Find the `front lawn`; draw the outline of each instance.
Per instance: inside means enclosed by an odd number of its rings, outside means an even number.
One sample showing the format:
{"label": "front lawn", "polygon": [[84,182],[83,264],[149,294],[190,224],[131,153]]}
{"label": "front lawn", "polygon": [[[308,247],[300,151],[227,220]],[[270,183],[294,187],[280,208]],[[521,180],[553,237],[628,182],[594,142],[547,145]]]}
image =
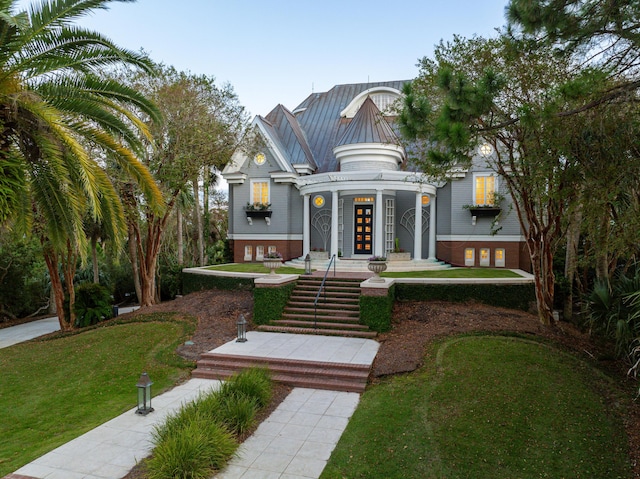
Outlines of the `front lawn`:
{"label": "front lawn", "polygon": [[480,268],[449,268],[451,269],[437,270],[411,271],[401,272],[384,272],[380,276],[394,278],[522,278],[521,275],[513,271],[506,269]]}
{"label": "front lawn", "polygon": [[56,339],[27,342],[0,350],[0,466],[0,478],[66,442],[136,406],[136,383],[141,373],[146,371],[154,382],[152,393],[157,395],[188,375],[193,366],[175,355],[175,347],[191,335],[195,326],[195,319],[168,314],[153,314],[118,324],[117,320],[109,327],[100,327],[70,335],[62,335]]}
{"label": "front lawn", "polygon": [[601,391],[615,391],[615,385],[600,373],[577,359],[545,345],[515,338],[477,336],[446,340],[433,348],[426,359],[426,367],[409,375],[396,377],[367,389],[321,478],[422,478],[473,479],[518,478],[629,478],[631,474],[626,446],[626,438],[620,418],[606,407]]}

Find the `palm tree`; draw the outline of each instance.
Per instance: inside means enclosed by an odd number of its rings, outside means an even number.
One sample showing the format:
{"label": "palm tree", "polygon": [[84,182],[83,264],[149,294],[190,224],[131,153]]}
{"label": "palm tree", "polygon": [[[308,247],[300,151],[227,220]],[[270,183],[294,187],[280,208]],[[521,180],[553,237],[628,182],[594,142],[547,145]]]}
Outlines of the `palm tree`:
{"label": "palm tree", "polygon": [[[140,93],[101,74],[111,69],[125,67],[152,73],[152,62],[144,56],[118,47],[102,35],[74,25],[73,21],[97,9],[106,9],[113,0],[42,0],[33,3],[27,11],[16,12],[17,0],[0,0],[0,175],[4,175],[5,164],[11,176],[0,180],[0,222],[7,218],[20,219],[23,225],[41,225],[36,231],[41,240],[56,293],[58,315],[63,329],[73,328],[73,314],[66,319],[63,306],[64,292],[57,270],[62,257],[75,262],[76,251],[84,251],[83,215],[88,211],[118,238],[126,228],[123,209],[113,184],[98,160],[89,153],[85,145],[95,145],[126,174],[139,184],[151,204],[162,204],[161,194],[148,170],[136,157],[144,151],[143,140],[151,137],[145,125],[138,117],[140,113],[159,121],[159,113],[155,106]],[[19,164],[25,175],[17,175],[12,165]],[[65,286],[73,301],[73,284]],[[4,184],[15,185],[11,194]]]}

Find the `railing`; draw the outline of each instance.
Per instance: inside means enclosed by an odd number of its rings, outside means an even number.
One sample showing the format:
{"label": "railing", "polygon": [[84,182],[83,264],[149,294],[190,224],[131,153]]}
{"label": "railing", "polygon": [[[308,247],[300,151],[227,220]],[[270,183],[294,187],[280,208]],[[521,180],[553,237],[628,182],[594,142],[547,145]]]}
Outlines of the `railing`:
{"label": "railing", "polygon": [[331,258],[326,270],[322,281],[316,296],[314,303],[314,329],[317,329],[317,307],[318,303],[321,294],[324,290],[326,300],[326,291],[325,286],[326,280],[332,264],[334,269],[333,274],[335,278],[336,272],[336,255],[334,254]]}

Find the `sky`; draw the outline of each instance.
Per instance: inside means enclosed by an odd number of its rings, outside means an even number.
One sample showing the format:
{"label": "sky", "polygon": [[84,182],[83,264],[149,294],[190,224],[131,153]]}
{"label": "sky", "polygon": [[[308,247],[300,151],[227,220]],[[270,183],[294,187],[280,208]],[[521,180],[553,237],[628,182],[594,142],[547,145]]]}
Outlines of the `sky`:
{"label": "sky", "polygon": [[[138,51],[143,48],[154,61],[173,66],[178,70],[215,77],[217,84],[230,83],[241,102],[252,115],[265,115],[280,103],[292,110],[312,93],[326,91],[336,84],[413,79],[420,73],[417,64],[420,58],[433,55],[434,46],[442,40],[449,41],[456,34],[466,37],[495,35],[495,28],[505,25],[504,12],[507,0],[423,0],[382,2],[378,0],[325,0],[312,2],[307,0],[138,0],[134,3],[114,1],[109,8],[77,22],[101,33],[122,47]],[[16,3],[22,10],[32,2],[20,0]]]}

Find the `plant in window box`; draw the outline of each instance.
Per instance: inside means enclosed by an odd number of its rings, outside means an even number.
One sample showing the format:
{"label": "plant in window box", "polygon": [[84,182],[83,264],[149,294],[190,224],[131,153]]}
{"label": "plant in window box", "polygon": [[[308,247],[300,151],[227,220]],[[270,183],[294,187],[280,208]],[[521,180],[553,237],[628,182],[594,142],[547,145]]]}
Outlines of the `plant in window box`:
{"label": "plant in window box", "polygon": [[271,207],[271,203],[266,203],[257,202],[253,203],[248,203],[245,207],[245,213],[249,224],[252,224],[252,218],[264,218],[268,225],[272,214]]}
{"label": "plant in window box", "polygon": [[380,273],[384,272],[387,268],[387,257],[374,255],[368,259],[368,269],[374,273],[374,277],[369,281],[376,282],[384,282],[384,279],[380,278]]}
{"label": "plant in window box", "polygon": [[270,270],[269,275],[275,276],[275,270],[281,266],[282,266],[283,259],[282,254],[276,251],[272,251],[265,254],[263,258],[263,264],[266,268]]}
{"label": "plant in window box", "polygon": [[474,204],[464,205],[463,208],[469,210],[472,216],[481,217],[494,217],[500,214],[502,210],[501,203],[506,198],[502,194],[498,192],[494,192],[491,198],[492,202],[485,204]]}

